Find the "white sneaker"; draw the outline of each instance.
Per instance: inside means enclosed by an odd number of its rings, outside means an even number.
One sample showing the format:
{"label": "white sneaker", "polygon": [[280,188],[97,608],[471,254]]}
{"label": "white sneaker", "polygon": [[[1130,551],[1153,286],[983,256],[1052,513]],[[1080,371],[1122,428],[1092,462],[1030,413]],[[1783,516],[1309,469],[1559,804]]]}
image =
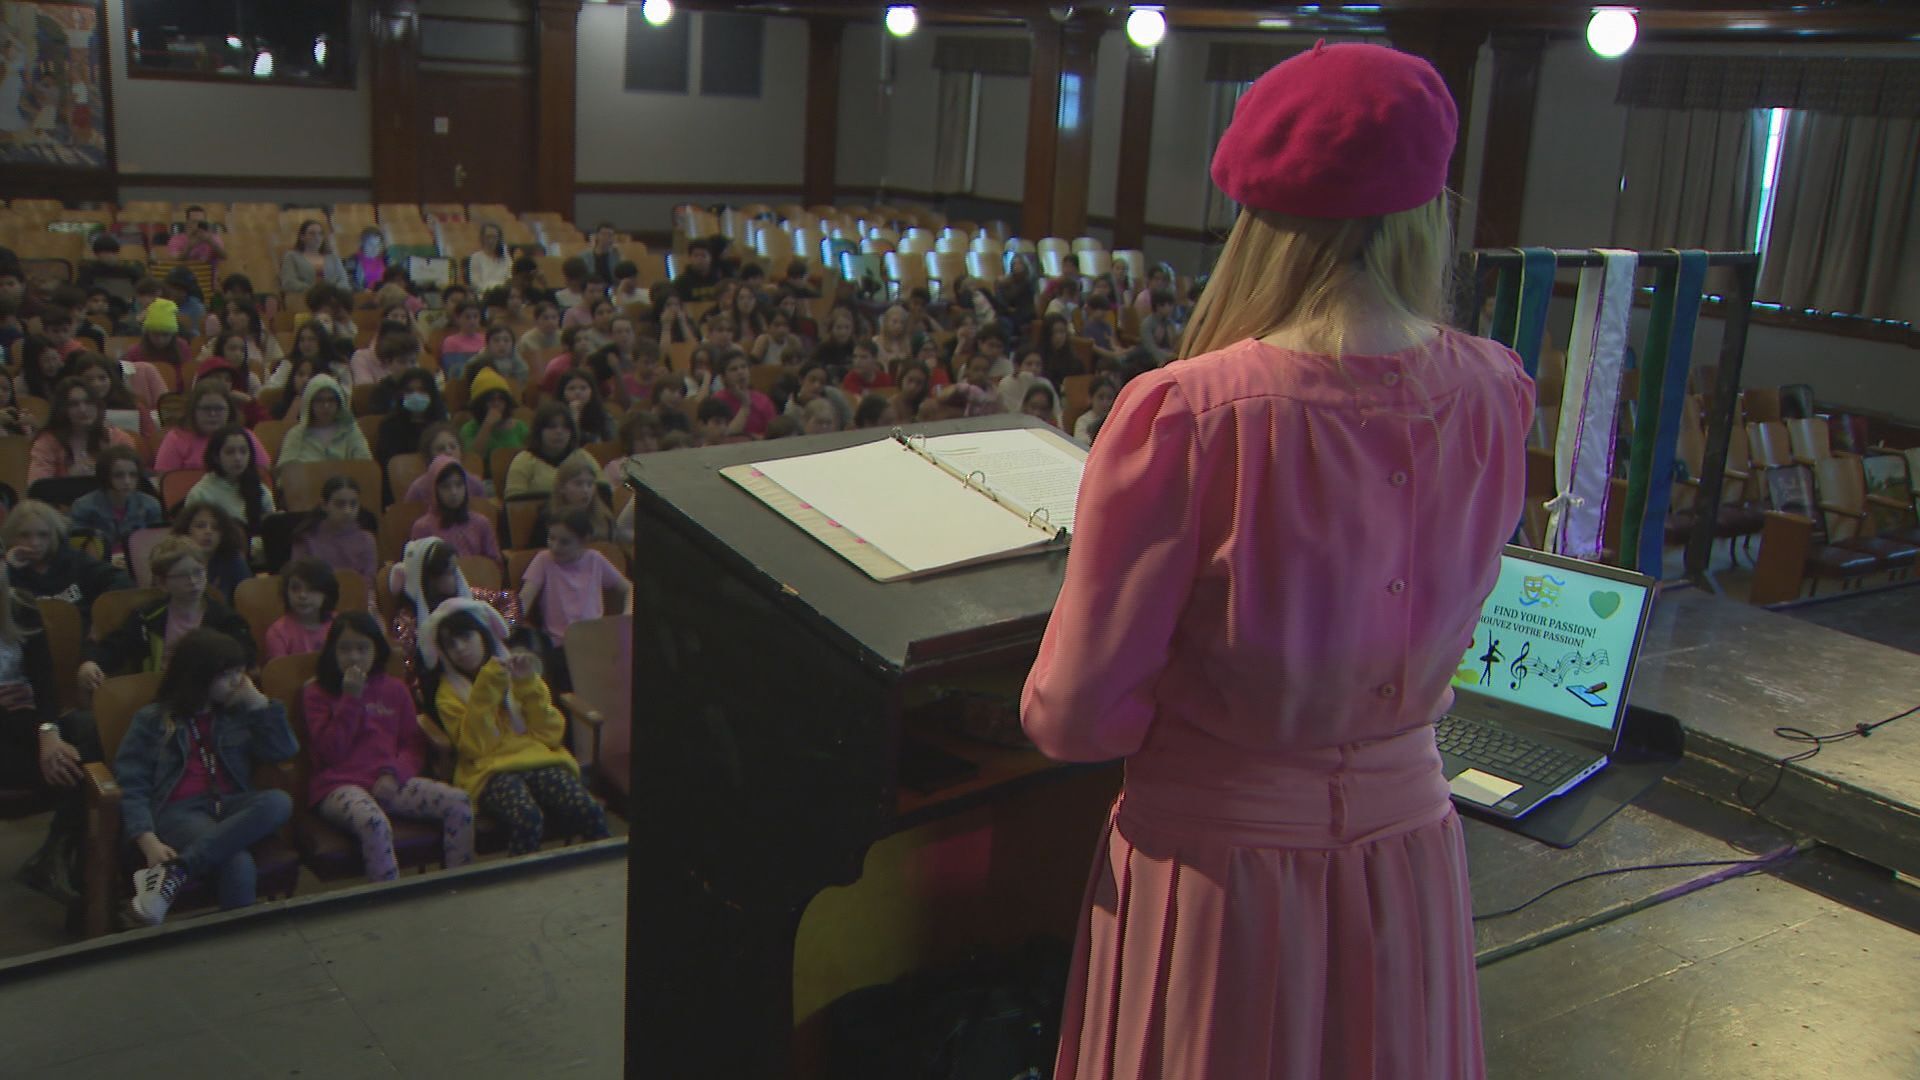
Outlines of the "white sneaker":
{"label": "white sneaker", "polygon": [[142,869],[133,874],[134,893],[130,904],[136,917],[150,926],[157,926],[163,921],[179,889],[186,879],[185,869],[177,863],[169,862],[161,866]]}

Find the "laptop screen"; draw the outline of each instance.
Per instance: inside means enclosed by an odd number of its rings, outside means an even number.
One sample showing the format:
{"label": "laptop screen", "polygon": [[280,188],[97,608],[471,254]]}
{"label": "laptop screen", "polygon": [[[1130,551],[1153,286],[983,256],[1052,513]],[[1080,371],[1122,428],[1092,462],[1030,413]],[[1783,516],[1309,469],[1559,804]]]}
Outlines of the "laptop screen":
{"label": "laptop screen", "polygon": [[1473,641],[1452,681],[1454,687],[1604,730],[1612,729],[1629,671],[1648,588],[1643,585],[1504,554],[1498,582],[1484,603]]}

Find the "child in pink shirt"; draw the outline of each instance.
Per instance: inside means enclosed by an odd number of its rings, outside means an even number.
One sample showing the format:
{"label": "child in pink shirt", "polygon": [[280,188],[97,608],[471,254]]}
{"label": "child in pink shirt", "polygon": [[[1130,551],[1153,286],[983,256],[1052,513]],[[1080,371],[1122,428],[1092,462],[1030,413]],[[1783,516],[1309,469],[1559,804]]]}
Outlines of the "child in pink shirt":
{"label": "child in pink shirt", "polygon": [[481,325],[483,310],[480,304],[474,301],[467,301],[460,304],[455,313],[453,330],[441,340],[439,358],[442,371],[448,379],[460,379],[468,360],[486,350],[486,335]]}
{"label": "child in pink shirt", "polygon": [[312,769],[307,796],[320,817],[358,836],[369,881],[394,881],[398,872],[392,839],[391,817],[438,821],[443,826],[443,866],[453,868],[471,862],[473,851],[473,811],[465,792],[421,775],[428,743],[418,724],[414,702],[405,682],[386,673],[391,650],[374,617],[364,612],[343,612],[335,621],[321,649],[315,676],[302,691]]}
{"label": "child in pink shirt", "polygon": [[330,477],[322,486],[320,503],[295,530],[292,551],[297,556],[308,556],[320,559],[331,567],[356,571],[367,582],[373,582],[378,566],[376,538],[361,523],[362,494],[357,483],[351,476],[341,474]]}
{"label": "child in pink shirt", "polygon": [[265,637],[265,660],[269,661],[284,656],[319,652],[325,643],[339,598],[339,586],[332,568],[320,559],[308,557],[290,560],[280,571],[280,588],[285,613],[268,627]]}
{"label": "child in pink shirt", "polygon": [[548,522],[548,547],[533,558],[526,572],[521,591],[522,611],[538,613],[538,623],[556,647],[563,641],[567,629],[573,622],[601,617],[606,612],[602,590],[629,587],[627,580],[601,553],[587,546],[595,526],[590,511],[573,509]]}

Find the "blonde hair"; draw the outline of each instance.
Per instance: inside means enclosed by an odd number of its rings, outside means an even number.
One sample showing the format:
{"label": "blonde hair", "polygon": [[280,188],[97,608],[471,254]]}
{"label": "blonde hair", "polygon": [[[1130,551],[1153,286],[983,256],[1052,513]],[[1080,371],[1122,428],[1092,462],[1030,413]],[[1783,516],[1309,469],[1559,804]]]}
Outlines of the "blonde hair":
{"label": "blonde hair", "polygon": [[195,541],[185,536],[169,536],[160,540],[148,554],[148,563],[151,574],[156,583],[170,575],[177,563],[185,559],[191,559],[203,565],[207,563],[207,555]]}
{"label": "blonde hair", "polygon": [[601,469],[595,464],[581,459],[569,459],[555,470],[553,486],[549,496],[547,511],[550,522],[561,521],[570,509],[561,502],[561,488],[575,477],[586,476],[596,483],[586,508],[594,521],[595,540],[610,536],[612,516],[599,492],[598,486],[602,478]]}
{"label": "blonde hair", "polygon": [[1453,246],[1451,193],[1445,193],[1412,210],[1376,217],[1354,219],[1308,219],[1249,209],[1241,211],[1182,337],[1180,359],[1195,356],[1296,326],[1315,347],[1337,357],[1340,353],[1340,299],[1357,273],[1373,285],[1385,301],[1411,324],[1444,322]]}
{"label": "blonde hair", "polygon": [[25,498],[7,514],[4,524],[0,524],[0,543],[10,548],[17,544],[26,527],[33,524],[44,525],[49,531],[56,547],[67,543],[69,532],[69,521],[58,509],[43,501]]}

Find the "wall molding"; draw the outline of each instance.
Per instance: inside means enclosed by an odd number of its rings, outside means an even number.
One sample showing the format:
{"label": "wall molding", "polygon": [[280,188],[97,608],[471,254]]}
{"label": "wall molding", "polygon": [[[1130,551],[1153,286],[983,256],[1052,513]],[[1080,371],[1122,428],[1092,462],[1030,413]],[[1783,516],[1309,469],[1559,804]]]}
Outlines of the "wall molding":
{"label": "wall molding", "polygon": [[113,177],[118,187],[140,186],[153,187],[197,187],[221,189],[254,188],[281,188],[311,190],[351,190],[372,188],[372,176],[334,177],[315,177],[303,175],[281,176],[250,174],[188,174],[119,172]]}

